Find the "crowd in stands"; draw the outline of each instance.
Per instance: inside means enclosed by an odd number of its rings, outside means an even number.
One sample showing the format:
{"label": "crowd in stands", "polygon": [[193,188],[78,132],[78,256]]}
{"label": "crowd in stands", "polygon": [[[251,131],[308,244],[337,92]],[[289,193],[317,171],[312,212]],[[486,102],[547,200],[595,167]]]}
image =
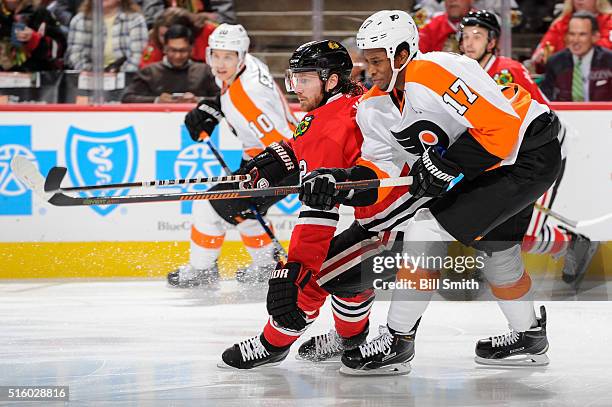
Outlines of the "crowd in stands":
{"label": "crowd in stands", "polygon": [[[219,92],[206,61],[207,40],[219,23],[237,23],[232,0],[102,0],[103,64],[105,71],[133,73],[134,78],[126,89],[122,99],[123,103],[179,103],[194,102],[203,97],[210,97]],[[511,0],[511,22],[514,32],[528,31],[542,35],[539,43],[533,45],[533,54],[524,63],[539,83],[542,91],[551,101],[612,101],[612,7],[609,0],[544,0],[539,2]],[[94,0],[0,0],[0,71],[28,72],[62,70],[91,71],[94,58],[93,17]],[[420,29],[420,48],[422,52],[439,51],[462,52],[457,35],[461,19],[471,11],[485,9],[500,15],[502,0],[417,0],[412,13]],[[353,40],[347,38],[346,43],[355,62],[353,76],[367,86],[369,82],[362,57]]]}

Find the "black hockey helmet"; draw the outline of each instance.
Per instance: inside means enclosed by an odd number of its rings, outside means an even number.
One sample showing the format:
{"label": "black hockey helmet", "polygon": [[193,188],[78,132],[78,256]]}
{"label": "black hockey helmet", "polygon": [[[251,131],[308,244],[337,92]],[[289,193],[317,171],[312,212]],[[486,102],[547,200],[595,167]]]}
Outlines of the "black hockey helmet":
{"label": "black hockey helmet", "polygon": [[493,13],[486,10],[479,10],[477,11],[470,11],[462,20],[460,24],[460,34],[459,41],[460,41],[465,27],[476,26],[482,27],[487,29],[489,34],[488,33],[489,40],[500,37],[501,29],[497,16]]}
{"label": "black hockey helmet", "polygon": [[292,55],[289,61],[289,68],[286,75],[286,83],[287,91],[293,91],[293,87],[290,79],[292,73],[315,71],[317,72],[321,81],[326,82],[330,77],[334,73],[338,75],[340,84],[350,81],[350,76],[353,66],[351,58],[347,50],[339,42],[331,40],[321,40],[306,43],[297,48]]}

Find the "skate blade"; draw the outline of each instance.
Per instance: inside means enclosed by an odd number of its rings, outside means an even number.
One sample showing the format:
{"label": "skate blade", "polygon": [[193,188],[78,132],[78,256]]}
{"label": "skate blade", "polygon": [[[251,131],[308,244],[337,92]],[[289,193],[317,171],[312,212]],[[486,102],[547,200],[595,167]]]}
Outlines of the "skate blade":
{"label": "skate blade", "polygon": [[544,366],[548,365],[550,361],[546,354],[537,354],[535,355],[520,355],[520,357],[509,359],[511,358],[499,359],[490,359],[484,358],[477,356],[475,358],[475,362],[482,365],[493,366],[518,367],[531,367]]}
{"label": "skate blade", "polygon": [[278,366],[282,361],[262,365],[254,367],[250,369],[242,369],[231,366],[227,364],[222,360],[218,362],[217,363],[217,367],[226,370],[247,371],[259,370],[259,369]]}
{"label": "skate blade", "polygon": [[295,354],[295,359],[299,361],[315,363],[337,363],[341,361],[341,355],[336,356],[324,359],[316,360],[306,358],[302,357],[299,354]]}
{"label": "skate blade", "polygon": [[406,362],[402,363],[394,364],[378,369],[372,369],[368,370],[364,369],[353,369],[343,364],[340,368],[339,372],[342,374],[352,376],[386,376],[403,375],[407,374],[411,371],[411,367],[410,362]]}

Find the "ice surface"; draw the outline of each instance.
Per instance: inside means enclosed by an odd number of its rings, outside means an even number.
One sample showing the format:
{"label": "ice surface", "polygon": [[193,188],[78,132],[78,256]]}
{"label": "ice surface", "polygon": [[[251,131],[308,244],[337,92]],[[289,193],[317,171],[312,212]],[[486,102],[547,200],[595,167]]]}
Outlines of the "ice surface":
{"label": "ice surface", "polygon": [[[384,377],[348,377],[338,374],[339,363],[315,364],[295,360],[296,345],[286,361],[278,367],[247,371],[221,370],[215,366],[222,351],[234,342],[259,333],[266,319],[263,290],[242,289],[233,281],[223,282],[219,291],[172,289],[158,281],[78,282],[71,281],[5,282],[0,284],[0,385],[70,385],[70,405],[181,406],[212,406],[225,405],[248,406],[323,405],[368,406],[612,406],[611,352],[612,304],[608,302],[546,302],[549,319],[550,366],[542,368],[515,368],[481,367],[472,362],[476,339],[506,332],[505,320],[494,302],[432,302],[420,326],[412,372],[406,376]],[[327,303],[323,313],[306,335],[325,332],[330,328],[331,314]],[[387,302],[377,302],[373,309],[371,336],[377,331],[376,326],[386,321]]]}

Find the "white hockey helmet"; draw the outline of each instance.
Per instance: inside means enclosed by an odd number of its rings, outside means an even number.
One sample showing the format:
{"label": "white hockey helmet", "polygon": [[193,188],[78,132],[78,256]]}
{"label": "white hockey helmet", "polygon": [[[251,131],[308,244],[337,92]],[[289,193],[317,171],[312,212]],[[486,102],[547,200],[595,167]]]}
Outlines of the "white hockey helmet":
{"label": "white hockey helmet", "polygon": [[[368,49],[384,48],[391,64],[393,75],[388,88],[384,91],[389,92],[394,88],[398,73],[417,55],[419,47],[419,36],[417,27],[413,19],[407,12],[400,10],[383,10],[373,14],[363,22],[356,36],[356,42],[358,47],[363,50]],[[410,56],[404,65],[399,68],[395,68],[394,59],[398,46],[404,42],[408,44]]]}
{"label": "white hockey helmet", "polygon": [[209,37],[208,40],[208,47],[206,51],[206,57],[209,64],[212,59],[212,50],[216,49],[220,50],[237,51],[239,60],[238,67],[239,70],[243,66],[246,55],[248,53],[250,42],[248,35],[244,27],[239,24],[234,25],[223,23],[217,27]]}

